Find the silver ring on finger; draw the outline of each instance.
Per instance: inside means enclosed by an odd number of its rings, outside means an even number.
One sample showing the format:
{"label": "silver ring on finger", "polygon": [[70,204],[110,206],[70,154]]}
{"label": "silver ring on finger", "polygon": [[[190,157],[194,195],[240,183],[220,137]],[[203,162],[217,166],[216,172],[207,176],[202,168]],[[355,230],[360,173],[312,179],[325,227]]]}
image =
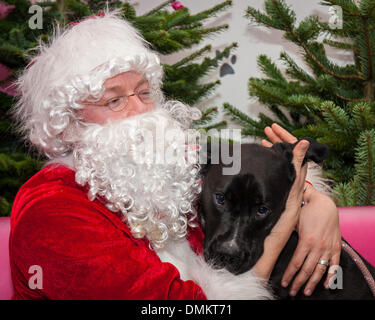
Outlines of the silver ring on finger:
{"label": "silver ring on finger", "polygon": [[318,263],[318,264],[323,265],[327,267],[329,266],[329,261],[322,259],[320,259]]}

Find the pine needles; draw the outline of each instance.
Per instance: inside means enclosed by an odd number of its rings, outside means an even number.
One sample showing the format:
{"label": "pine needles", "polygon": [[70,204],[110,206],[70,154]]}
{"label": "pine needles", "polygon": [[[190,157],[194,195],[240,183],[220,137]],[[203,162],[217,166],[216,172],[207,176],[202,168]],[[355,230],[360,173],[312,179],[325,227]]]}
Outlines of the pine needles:
{"label": "pine needles", "polygon": [[[283,31],[285,39],[292,42],[298,46],[307,66],[300,66],[285,52],[280,53],[280,59],[284,62],[285,70],[281,71],[271,59],[264,55],[258,56],[258,66],[263,73],[264,78],[249,78],[249,94],[259,100],[273,114],[271,118],[260,113],[257,120],[251,119],[232,106],[223,106],[227,113],[243,127],[243,134],[264,138],[264,127],[274,122],[278,123],[298,137],[310,136],[328,144],[331,150],[330,157],[324,164],[325,174],[338,183],[335,188],[338,204],[343,205],[363,205],[374,204],[374,187],[373,174],[375,166],[373,159],[375,120],[375,0],[354,1],[350,0],[326,0],[321,3],[325,6],[339,6],[342,11],[342,28],[332,28],[327,22],[321,21],[315,16],[309,16],[297,24],[294,10],[284,0],[264,0],[264,12],[248,6],[245,16],[254,24]],[[325,49],[327,45],[347,51],[353,55],[353,63],[339,65],[328,57]]]}

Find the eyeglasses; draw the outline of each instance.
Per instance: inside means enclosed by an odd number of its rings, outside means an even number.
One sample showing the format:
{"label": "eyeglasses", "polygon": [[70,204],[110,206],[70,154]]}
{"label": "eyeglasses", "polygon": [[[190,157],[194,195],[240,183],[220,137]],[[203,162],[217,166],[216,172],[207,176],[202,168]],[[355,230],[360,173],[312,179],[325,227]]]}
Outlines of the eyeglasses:
{"label": "eyeglasses", "polygon": [[88,105],[93,105],[97,106],[106,107],[110,108],[112,111],[117,112],[121,111],[128,105],[129,97],[136,96],[140,99],[141,102],[146,104],[150,104],[154,102],[153,98],[155,95],[156,90],[153,88],[149,88],[138,91],[136,91],[133,93],[128,95],[118,96],[109,100],[104,104],[100,105],[99,104],[91,103]]}

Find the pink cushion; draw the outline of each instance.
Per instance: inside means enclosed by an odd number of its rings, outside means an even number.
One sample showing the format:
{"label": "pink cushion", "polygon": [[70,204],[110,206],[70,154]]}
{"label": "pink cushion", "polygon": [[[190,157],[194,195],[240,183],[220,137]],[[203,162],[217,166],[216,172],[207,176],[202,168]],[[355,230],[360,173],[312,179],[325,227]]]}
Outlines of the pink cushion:
{"label": "pink cushion", "polygon": [[0,300],[6,300],[10,299],[13,293],[13,287],[11,279],[11,275],[9,259],[9,242],[10,222],[10,218],[6,217],[0,217]]}
{"label": "pink cushion", "polygon": [[362,207],[339,207],[340,221],[340,227],[343,238],[358,252],[368,261],[373,265],[375,265],[375,206],[366,206]]}

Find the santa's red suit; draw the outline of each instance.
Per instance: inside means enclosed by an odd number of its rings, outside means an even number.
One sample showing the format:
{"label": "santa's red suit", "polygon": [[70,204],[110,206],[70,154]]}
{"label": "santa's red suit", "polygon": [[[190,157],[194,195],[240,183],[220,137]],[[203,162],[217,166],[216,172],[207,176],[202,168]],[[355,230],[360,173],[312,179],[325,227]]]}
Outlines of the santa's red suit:
{"label": "santa's red suit", "polygon": [[[15,291],[13,299],[206,299],[205,295],[199,286],[192,281],[182,281],[176,267],[169,263],[163,263],[155,252],[150,249],[147,239],[134,239],[126,225],[117,214],[107,209],[99,199],[91,202],[87,198],[87,190],[75,183],[75,172],[64,166],[51,165],[44,168],[29,180],[19,191],[15,200],[11,216],[10,257],[12,276]],[[201,250],[203,234],[200,228],[189,229],[188,238],[191,246],[198,254]],[[42,273],[42,282],[34,289],[29,283],[34,274],[32,266],[37,266]]]}

